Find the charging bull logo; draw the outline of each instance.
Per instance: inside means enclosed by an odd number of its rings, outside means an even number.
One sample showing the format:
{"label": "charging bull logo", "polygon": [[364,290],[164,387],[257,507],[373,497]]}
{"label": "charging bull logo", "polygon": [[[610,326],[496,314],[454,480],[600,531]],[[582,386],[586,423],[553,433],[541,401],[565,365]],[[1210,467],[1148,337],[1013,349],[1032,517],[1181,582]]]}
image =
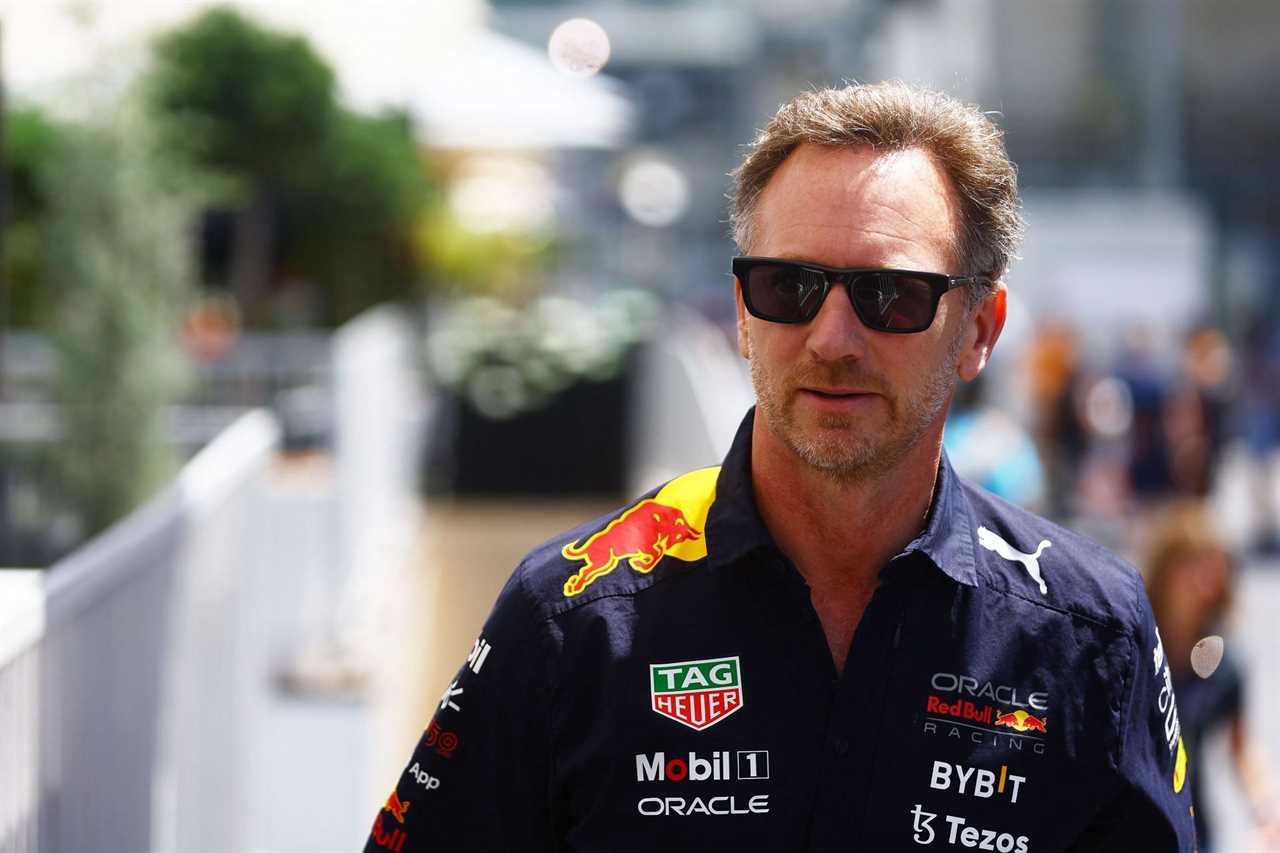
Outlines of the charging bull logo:
{"label": "charging bull logo", "polygon": [[1042,718],[1029,714],[1025,710],[1019,709],[1013,712],[1002,712],[994,718],[994,724],[1000,726],[1006,726],[1020,732],[1035,731],[1047,733],[1046,721]]}
{"label": "charging bull logo", "polygon": [[715,482],[719,468],[707,468],[687,474],[664,486],[654,498],[640,502],[609,523],[605,528],[583,541],[566,545],[561,552],[566,559],[585,564],[564,583],[564,595],[569,598],[580,594],[596,580],[608,574],[624,561],[635,571],[648,574],[667,555],[690,562],[707,556],[703,531],[710,506],[714,499]]}
{"label": "charging bull logo", "polygon": [[410,806],[410,802],[400,800],[397,790],[392,790],[384,806],[384,810],[390,813],[399,823],[403,824],[406,818],[406,814]]}

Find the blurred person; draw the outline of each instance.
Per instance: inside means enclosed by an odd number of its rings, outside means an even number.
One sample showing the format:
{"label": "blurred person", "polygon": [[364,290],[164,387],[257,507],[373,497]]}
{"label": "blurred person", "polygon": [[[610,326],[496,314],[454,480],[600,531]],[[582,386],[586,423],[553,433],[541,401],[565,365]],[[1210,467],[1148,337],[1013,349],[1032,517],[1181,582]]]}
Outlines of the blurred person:
{"label": "blurred person", "polygon": [[943,450],[954,463],[955,471],[963,478],[1004,499],[1034,511],[1039,510],[1045,499],[1044,469],[1032,437],[1015,419],[986,401],[984,396],[985,376],[957,388],[946,423],[943,438]]}
{"label": "blurred person", "polygon": [[1192,329],[1185,342],[1183,357],[1183,373],[1196,399],[1204,446],[1201,470],[1188,477],[1188,484],[1196,496],[1205,497],[1213,485],[1212,480],[1228,438],[1228,417],[1235,394],[1235,356],[1226,335],[1218,328],[1206,325]]}
{"label": "blurred person", "polygon": [[1068,324],[1050,320],[1041,325],[1031,341],[1025,364],[1028,370],[1033,404],[1035,437],[1047,481],[1047,512],[1050,517],[1061,519],[1072,511],[1083,462],[1088,446],[1088,431],[1079,413],[1079,399],[1084,378],[1081,368],[1077,334]]}
{"label": "blurred person", "polygon": [[[1212,522],[1198,501],[1175,503],[1154,523],[1144,567],[1150,600],[1163,643],[1157,653],[1157,664],[1167,669],[1176,699],[1191,767],[1190,780],[1198,839],[1202,853],[1213,851],[1212,821],[1204,794],[1200,757],[1206,735],[1222,725],[1228,728],[1230,751],[1247,802],[1260,829],[1259,840],[1269,850],[1280,846],[1280,814],[1266,761],[1247,726],[1244,715],[1244,675],[1234,654],[1225,650],[1215,668],[1211,641],[1204,642],[1199,653],[1193,651],[1202,640],[1223,631],[1235,588],[1233,559],[1214,531]],[[1193,666],[1197,654],[1206,657]]]}
{"label": "blurred person", "polygon": [[958,479],[941,447],[943,426],[956,381],[980,376],[1004,326],[1007,290],[1001,280],[1022,231],[1015,170],[988,115],[944,95],[892,82],[806,92],[778,110],[735,173],[731,218],[742,255],[733,260],[739,351],[749,362],[757,398],[722,465],[680,476],[634,503],[535,547],[516,569],[376,819],[366,850],[408,853],[445,848],[510,851],[945,849],[1191,851],[1195,836],[1175,710],[1157,707],[1164,686],[1149,663],[1158,639],[1138,572],[1098,546]]}
{"label": "blurred person", "polygon": [[1226,417],[1231,395],[1230,382],[1233,361],[1230,347],[1224,335],[1215,328],[1204,326],[1190,329],[1183,344],[1180,376],[1166,399],[1164,409],[1164,432],[1168,443],[1170,472],[1175,493],[1187,497],[1204,497],[1208,495],[1226,437]]}
{"label": "blurred person", "polygon": [[1128,388],[1132,404],[1132,418],[1128,433],[1128,477],[1133,496],[1141,506],[1160,503],[1174,494],[1174,478],[1171,464],[1166,415],[1172,385],[1168,370],[1156,358],[1153,331],[1144,324],[1136,323],[1125,330],[1123,347],[1115,374]]}

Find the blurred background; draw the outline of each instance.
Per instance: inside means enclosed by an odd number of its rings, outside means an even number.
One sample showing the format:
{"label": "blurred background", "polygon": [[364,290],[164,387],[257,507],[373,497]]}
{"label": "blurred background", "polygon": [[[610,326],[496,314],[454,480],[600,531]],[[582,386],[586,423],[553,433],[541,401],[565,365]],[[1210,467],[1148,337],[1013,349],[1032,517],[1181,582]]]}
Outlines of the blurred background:
{"label": "blurred background", "polygon": [[533,544],[690,468],[717,463],[753,395],[733,345],[725,176],[778,105],[808,87],[895,77],[941,89],[995,112],[1020,170],[1029,237],[1010,273],[1010,318],[991,368],[956,401],[945,442],[962,473],[1123,553],[1148,574],[1194,755],[1191,770],[1216,850],[1277,849],[1280,670],[1280,214],[1280,112],[1272,107],[1280,7],[1266,0],[1095,0],[1033,4],[1002,0],[435,0],[241,0],[0,0],[0,567],[0,770],[0,851],[332,851],[357,849],[507,575]]}

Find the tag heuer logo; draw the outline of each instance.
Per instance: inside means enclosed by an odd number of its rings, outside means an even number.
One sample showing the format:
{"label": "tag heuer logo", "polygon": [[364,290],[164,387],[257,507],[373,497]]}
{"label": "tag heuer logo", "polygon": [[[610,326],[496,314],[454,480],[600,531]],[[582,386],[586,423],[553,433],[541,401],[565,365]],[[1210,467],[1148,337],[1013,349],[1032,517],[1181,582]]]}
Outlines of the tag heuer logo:
{"label": "tag heuer logo", "polygon": [[651,697],[653,710],[659,714],[699,731],[719,722],[742,706],[743,700],[739,656],[723,658],[655,664],[650,664]]}

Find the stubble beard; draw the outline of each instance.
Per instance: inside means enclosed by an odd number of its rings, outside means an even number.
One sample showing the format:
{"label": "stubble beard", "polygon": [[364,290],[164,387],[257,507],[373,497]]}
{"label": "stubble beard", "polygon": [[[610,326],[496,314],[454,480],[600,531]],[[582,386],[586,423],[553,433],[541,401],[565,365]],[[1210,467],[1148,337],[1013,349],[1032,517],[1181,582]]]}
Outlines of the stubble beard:
{"label": "stubble beard", "polygon": [[[852,362],[812,363],[783,376],[775,375],[751,349],[749,353],[750,371],[759,409],[769,430],[798,458],[814,470],[837,481],[848,482],[878,479],[890,474],[919,443],[946,408],[954,388],[961,336],[956,334],[943,361],[913,389],[906,389],[906,393],[894,393],[882,376],[867,371],[864,367]],[[888,409],[887,423],[874,429],[859,429],[855,417],[832,413],[821,415],[809,427],[802,423],[797,411],[798,388],[815,385],[833,387],[846,386],[878,391]]]}

